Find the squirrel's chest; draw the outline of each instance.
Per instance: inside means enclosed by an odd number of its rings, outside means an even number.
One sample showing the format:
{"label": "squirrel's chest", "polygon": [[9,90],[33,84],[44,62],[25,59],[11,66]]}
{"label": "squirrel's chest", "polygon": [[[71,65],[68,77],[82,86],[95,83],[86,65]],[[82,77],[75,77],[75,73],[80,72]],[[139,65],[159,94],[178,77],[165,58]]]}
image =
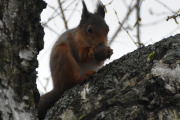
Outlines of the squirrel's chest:
{"label": "squirrel's chest", "polygon": [[96,62],[97,61],[92,61],[92,62],[85,64],[80,65],[80,76],[85,74],[86,72],[91,70],[92,71],[98,71],[102,66],[104,62],[100,63]]}

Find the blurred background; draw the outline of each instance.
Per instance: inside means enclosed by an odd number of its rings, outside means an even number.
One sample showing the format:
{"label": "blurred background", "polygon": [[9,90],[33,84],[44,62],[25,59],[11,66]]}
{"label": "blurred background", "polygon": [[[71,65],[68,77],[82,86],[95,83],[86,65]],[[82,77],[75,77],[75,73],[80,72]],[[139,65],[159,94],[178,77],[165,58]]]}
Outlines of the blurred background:
{"label": "blurred background", "polygon": [[[119,58],[124,55],[137,49],[159,41],[164,38],[180,33],[180,0],[99,0],[105,5],[106,13],[105,20],[108,25],[110,30],[108,36],[109,44],[115,53],[111,57],[111,59],[107,60],[105,64],[112,62],[114,60]],[[45,32],[44,41],[44,48],[38,56],[39,66],[37,69],[38,73],[37,83],[39,91],[42,95],[52,89],[52,81],[49,68],[49,63],[50,53],[53,46],[55,42],[62,33],[72,28],[77,27],[80,21],[81,17],[82,8],[82,4],[81,0],[45,0],[47,7],[43,11],[41,15],[41,22]],[[97,0],[84,0],[89,11],[93,13],[96,8]]]}

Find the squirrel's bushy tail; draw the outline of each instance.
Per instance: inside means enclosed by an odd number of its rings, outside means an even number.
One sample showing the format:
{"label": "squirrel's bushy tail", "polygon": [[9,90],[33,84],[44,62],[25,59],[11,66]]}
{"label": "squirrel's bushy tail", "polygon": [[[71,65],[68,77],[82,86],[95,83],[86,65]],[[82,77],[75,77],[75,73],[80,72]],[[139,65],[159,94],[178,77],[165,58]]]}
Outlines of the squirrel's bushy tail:
{"label": "squirrel's bushy tail", "polygon": [[38,116],[39,120],[43,120],[44,119],[48,109],[50,109],[59,98],[60,98],[63,93],[59,92],[62,90],[54,89],[53,90],[41,96],[38,107]]}

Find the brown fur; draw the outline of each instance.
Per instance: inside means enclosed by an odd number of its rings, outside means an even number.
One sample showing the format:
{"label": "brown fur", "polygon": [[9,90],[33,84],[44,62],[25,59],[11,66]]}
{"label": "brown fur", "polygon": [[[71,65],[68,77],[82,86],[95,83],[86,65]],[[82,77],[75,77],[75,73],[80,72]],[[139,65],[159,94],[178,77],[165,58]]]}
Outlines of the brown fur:
{"label": "brown fur", "polygon": [[105,59],[110,58],[110,57],[113,53],[112,49],[111,48],[107,46],[107,36],[109,29],[107,25],[104,20],[104,6],[100,3],[98,4],[98,8],[96,12],[93,14],[88,12],[84,2],[83,0],[83,11],[80,23],[78,27],[73,29],[69,30],[62,34],[55,44],[52,50],[50,58],[50,68],[53,81],[53,86],[54,86],[53,90],[47,93],[40,98],[38,109],[38,116],[40,120],[44,119],[44,117],[47,111],[61,96],[67,89],[71,88],[78,83],[79,83],[86,79],[101,67]]}

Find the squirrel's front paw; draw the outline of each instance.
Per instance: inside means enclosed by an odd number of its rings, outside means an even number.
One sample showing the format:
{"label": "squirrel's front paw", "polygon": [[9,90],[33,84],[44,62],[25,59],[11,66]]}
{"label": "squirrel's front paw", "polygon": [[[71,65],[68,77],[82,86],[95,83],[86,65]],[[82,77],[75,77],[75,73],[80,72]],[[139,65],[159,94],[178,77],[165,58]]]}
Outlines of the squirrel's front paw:
{"label": "squirrel's front paw", "polygon": [[108,58],[110,58],[110,57],[113,53],[112,49],[109,47],[108,47],[104,44],[101,44],[97,45],[94,49],[94,59],[98,61],[103,61]]}
{"label": "squirrel's front paw", "polygon": [[88,57],[92,59],[93,57],[94,59],[94,46],[92,46],[89,50]]}

